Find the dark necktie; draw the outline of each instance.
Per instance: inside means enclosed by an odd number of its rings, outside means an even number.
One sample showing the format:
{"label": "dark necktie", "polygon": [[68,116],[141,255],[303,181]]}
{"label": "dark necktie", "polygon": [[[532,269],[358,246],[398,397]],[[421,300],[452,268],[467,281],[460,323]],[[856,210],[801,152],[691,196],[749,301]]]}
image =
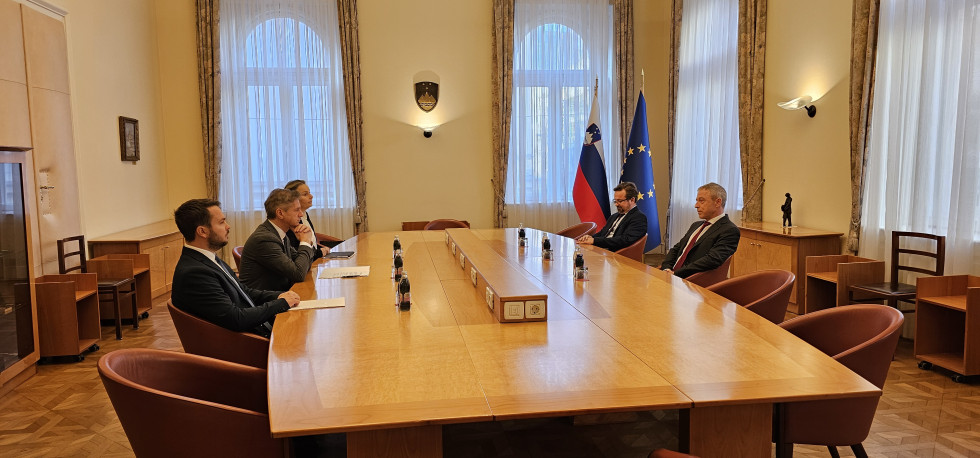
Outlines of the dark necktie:
{"label": "dark necktie", "polygon": [[614,222],[610,229],[610,231],[604,236],[607,237],[613,237],[619,225],[625,217],[625,213],[623,214],[617,214],[617,218]]}
{"label": "dark necktie", "polygon": [[[220,268],[236,287],[241,295],[246,301],[249,307],[255,307],[255,305],[251,299],[241,286],[239,282],[232,272],[230,266],[229,266],[219,258],[214,258]],[[271,333],[272,329],[271,325],[267,322],[263,322],[260,326]]]}
{"label": "dark necktie", "polygon": [[685,250],[681,256],[677,261],[674,266],[673,270],[677,270],[683,266],[686,260],[689,253],[690,252],[702,231],[711,223],[706,220],[696,232],[690,238]]}

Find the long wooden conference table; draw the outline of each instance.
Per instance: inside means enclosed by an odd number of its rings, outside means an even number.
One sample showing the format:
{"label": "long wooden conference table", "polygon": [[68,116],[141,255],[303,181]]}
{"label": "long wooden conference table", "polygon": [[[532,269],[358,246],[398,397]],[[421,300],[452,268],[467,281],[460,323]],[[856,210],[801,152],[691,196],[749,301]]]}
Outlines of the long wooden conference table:
{"label": "long wooden conference table", "polygon": [[[591,281],[572,279],[574,241],[551,234],[555,260],[543,261],[540,251],[541,232],[528,228],[529,248],[517,247],[517,229],[450,229],[487,245],[548,293],[548,316],[545,322],[498,323],[447,245],[444,231],[364,233],[334,248],[356,252],[351,259],[329,260],[314,267],[306,281],[293,287],[304,299],[346,297],[346,307],[287,312],[276,318],[270,349],[268,371],[271,432],[277,437],[347,432],[348,456],[442,456],[442,424],[664,409],[681,410],[681,445],[703,457],[770,457],[772,404],[793,401],[880,395],[880,390],[829,357],[770,322],[721,297],[651,267],[601,249],[583,247]],[[395,288],[390,276],[393,237],[399,234],[412,286],[413,304],[410,311],[400,311],[394,304]],[[317,279],[320,268],[369,264],[370,276],[357,278]]]}

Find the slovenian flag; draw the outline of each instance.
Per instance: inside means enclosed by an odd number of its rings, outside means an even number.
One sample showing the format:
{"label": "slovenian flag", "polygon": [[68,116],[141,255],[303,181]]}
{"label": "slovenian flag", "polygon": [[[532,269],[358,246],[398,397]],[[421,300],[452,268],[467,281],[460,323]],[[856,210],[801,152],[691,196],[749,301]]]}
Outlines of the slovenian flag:
{"label": "slovenian flag", "polygon": [[597,96],[593,100],[578,167],[574,181],[573,190],[574,205],[579,217],[582,222],[594,222],[599,229],[603,227],[610,212],[610,201],[604,163],[599,124],[599,114]]}
{"label": "slovenian flag", "polygon": [[645,100],[641,89],[638,99],[635,113],[628,140],[626,155],[622,169],[620,182],[629,181],[634,183],[638,190],[637,205],[647,218],[648,226],[647,232],[648,236],[644,252],[651,250],[661,244],[661,236],[652,165],[652,153],[650,145],[647,123]]}

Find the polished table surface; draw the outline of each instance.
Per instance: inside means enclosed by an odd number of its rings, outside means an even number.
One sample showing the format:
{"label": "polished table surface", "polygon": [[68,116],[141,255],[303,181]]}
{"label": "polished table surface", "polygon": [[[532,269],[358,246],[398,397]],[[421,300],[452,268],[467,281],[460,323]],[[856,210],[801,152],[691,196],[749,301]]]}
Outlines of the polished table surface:
{"label": "polished table surface", "polygon": [[[556,260],[544,261],[540,256],[540,232],[528,228],[529,248],[518,248],[515,228],[471,231],[548,292],[548,321],[498,324],[445,243],[444,231],[365,233],[334,249],[355,251],[353,258],[317,263],[307,280],[293,287],[305,299],[345,296],[347,307],[289,312],[277,316],[269,356],[269,392],[271,432],[277,437],[348,431],[349,452],[359,455],[357,432],[390,432],[395,435],[425,426],[420,439],[410,435],[395,440],[437,441],[440,424],[655,409],[683,409],[687,416],[690,451],[706,456],[767,456],[773,402],[879,395],[881,391],[829,357],[757,315],[706,290],[638,262],[592,247],[583,247],[591,281],[583,282],[571,279],[573,241],[551,234]],[[401,312],[394,304],[395,286],[390,278],[391,246],[394,235],[399,234],[412,284],[412,310]],[[316,279],[321,267],[371,265],[371,275],[362,278]]]}

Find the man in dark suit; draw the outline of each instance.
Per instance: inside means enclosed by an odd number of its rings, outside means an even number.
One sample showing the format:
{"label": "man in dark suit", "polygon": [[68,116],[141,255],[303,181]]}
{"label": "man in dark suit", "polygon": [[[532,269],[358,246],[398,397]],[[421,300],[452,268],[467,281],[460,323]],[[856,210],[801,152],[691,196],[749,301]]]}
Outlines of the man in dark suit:
{"label": "man in dark suit", "polygon": [[603,228],[593,236],[584,235],[575,240],[579,243],[589,245],[589,244],[612,251],[616,251],[631,245],[647,234],[647,218],[636,205],[638,190],[633,182],[622,182],[614,188],[614,202],[618,213],[608,218]]}
{"label": "man in dark suit", "polygon": [[252,332],[267,337],[271,334],[271,322],[275,315],[296,306],[299,302],[299,295],[291,291],[265,291],[253,289],[241,284],[229,266],[214,254],[228,243],[229,226],[217,200],[193,199],[182,204],[174,213],[175,221],[185,240],[185,245],[174,272],[172,298],[175,306],[198,317],[228,329],[240,332]]}
{"label": "man in dark suit", "polygon": [[[297,192],[283,189],[274,189],[264,203],[268,220],[259,225],[247,240],[243,248],[240,270],[240,275],[242,282],[252,288],[268,290],[288,290],[294,284],[303,281],[310,269],[315,253],[315,235],[309,227],[300,224],[302,213]],[[293,248],[285,234],[291,229],[300,241],[299,249]]]}
{"label": "man in dark suit", "polygon": [[662,270],[670,272],[679,277],[685,278],[697,272],[708,271],[719,267],[736,251],[740,238],[740,230],[724,213],[727,197],[727,193],[723,187],[715,183],[709,183],[698,188],[697,198],[695,207],[701,220],[693,223],[681,240],[669,250],[661,266]]}

